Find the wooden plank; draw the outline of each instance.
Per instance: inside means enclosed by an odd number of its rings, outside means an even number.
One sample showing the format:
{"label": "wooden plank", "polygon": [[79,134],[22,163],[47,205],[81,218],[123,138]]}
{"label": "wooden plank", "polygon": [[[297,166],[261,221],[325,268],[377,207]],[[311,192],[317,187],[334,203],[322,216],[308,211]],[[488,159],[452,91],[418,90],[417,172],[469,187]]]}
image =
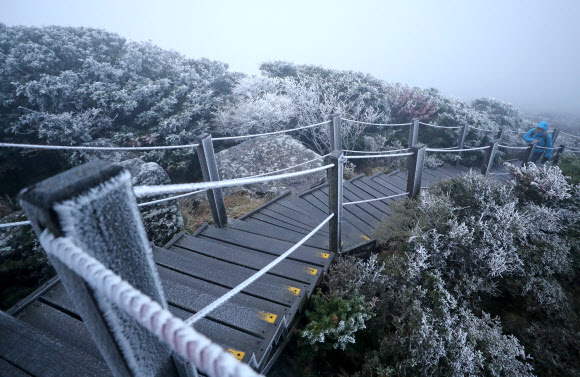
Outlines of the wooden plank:
{"label": "wooden plank", "polygon": [[[294,246],[294,243],[285,241],[277,240],[262,236],[230,228],[219,228],[210,227],[200,236],[223,242],[230,243],[235,245],[252,249],[278,256],[282,254],[289,249]],[[321,250],[307,246],[302,245],[291,254],[287,259],[310,264],[317,265],[321,267],[325,267],[329,261],[325,258],[321,256]]]}
{"label": "wooden plank", "polygon": [[[42,331],[48,335],[94,358],[101,358],[101,354],[96,346],[93,342],[89,333],[86,327],[77,315],[77,318],[69,315],[70,312],[77,314],[76,308],[72,307],[72,301],[70,304],[71,311],[66,311],[62,310],[62,306],[55,307],[46,301],[39,300],[20,313],[18,319]],[[54,289],[65,291],[60,282]],[[67,299],[70,301],[65,293]]]}
{"label": "wooden plank", "polygon": [[445,180],[450,179],[449,177],[438,170],[434,169],[426,169],[425,168],[424,173],[432,177],[438,181],[434,183],[437,183],[442,180]]}
{"label": "wooden plank", "polygon": [[[307,229],[311,229],[319,224],[320,220],[315,219],[308,216],[302,216],[298,213],[291,210],[285,207],[280,206],[279,208],[273,206],[263,210],[260,214],[263,214],[302,228]],[[328,233],[328,224],[320,230]]]}
{"label": "wooden plank", "polygon": [[[351,210],[347,206],[343,212],[343,222],[348,222],[355,228],[359,230],[360,234],[369,237],[369,230],[372,226],[374,219],[368,219],[368,215],[361,210],[356,208],[352,209]],[[313,192],[307,196],[314,203],[316,200],[323,205],[328,202],[328,193],[323,190]],[[362,220],[366,218],[369,221]]]}
{"label": "wooden plank", "polygon": [[427,171],[427,169],[424,169],[422,175],[422,182],[421,186],[424,187],[428,187],[433,185],[439,182],[441,179],[432,174]]}
{"label": "wooden plank", "polygon": [[[198,237],[185,236],[174,245],[171,250],[189,258],[191,253],[197,253],[231,263],[246,267],[257,271],[273,261],[276,257],[275,255],[263,253],[262,252],[232,245],[227,246],[214,242],[210,239]],[[310,285],[316,282],[317,278],[309,273],[308,267],[317,268],[317,266],[287,259],[285,259],[267,273],[275,276],[284,277],[291,279],[297,282]]]}
{"label": "wooden plank", "polygon": [[[262,212],[255,214],[250,218],[244,221],[248,223],[253,223],[257,224],[264,223],[283,229],[288,230],[305,235],[309,233],[312,228],[307,228],[304,224],[296,225],[291,223],[288,219],[283,220],[267,215]],[[321,228],[316,234],[323,236],[327,235]]]}
{"label": "wooden plank", "polygon": [[[255,220],[253,221],[231,221],[228,228],[237,229],[248,233],[255,234],[279,240],[295,243],[304,238],[305,234],[297,232]],[[317,234],[315,234],[306,241],[304,245],[319,249],[326,252],[328,249],[328,238]]]}
{"label": "wooden plank", "polygon": [[406,192],[406,186],[403,188],[393,184],[391,180],[392,176],[380,175],[379,175],[372,178],[372,181],[379,185],[380,185],[390,190],[396,194],[401,194]]}
{"label": "wooden plank", "polygon": [[[371,199],[376,199],[377,197],[368,193],[357,186],[350,182],[349,184],[344,186],[344,189],[347,194],[353,197],[353,199],[349,199],[349,201],[355,201]],[[386,214],[382,207],[379,205],[374,205],[373,202],[357,204],[360,208],[364,210],[378,220],[381,221]]]}
{"label": "wooden plank", "polygon": [[[0,312],[0,351],[2,358],[11,364],[23,369],[30,375],[41,377],[59,377],[112,376],[103,359],[96,359],[75,348],[68,345],[26,324]],[[60,332],[67,332],[69,328],[61,328]]]}
{"label": "wooden plank", "polygon": [[[393,193],[385,194],[390,191],[384,189],[384,191],[379,188],[383,186],[378,185],[370,186],[364,179],[360,179],[353,182],[353,186],[354,185],[371,197],[377,198],[394,195]],[[384,199],[386,200],[375,201],[369,203],[382,211],[386,216],[392,212],[389,207],[389,203],[395,199]]]}
{"label": "wooden plank", "polygon": [[[227,288],[232,289],[254,274],[256,270],[229,263],[195,253],[189,253],[189,258],[175,252],[159,248],[153,248],[155,263],[195,278],[208,282],[221,285]],[[243,293],[274,302],[280,305],[291,307],[304,296],[295,293],[295,289],[306,290],[307,285],[272,275],[266,274],[242,291]]]}
{"label": "wooden plank", "polygon": [[[317,220],[325,218],[326,212],[320,211],[302,198],[302,196],[296,196],[292,195],[294,196],[287,197],[280,201],[276,203],[277,204],[296,211],[301,212],[305,215],[309,217]],[[273,208],[277,208],[274,204]]]}
{"label": "wooden plank", "polygon": [[9,377],[31,377],[33,376],[29,374],[24,371],[24,370],[17,367],[2,358],[0,353],[0,376]]}

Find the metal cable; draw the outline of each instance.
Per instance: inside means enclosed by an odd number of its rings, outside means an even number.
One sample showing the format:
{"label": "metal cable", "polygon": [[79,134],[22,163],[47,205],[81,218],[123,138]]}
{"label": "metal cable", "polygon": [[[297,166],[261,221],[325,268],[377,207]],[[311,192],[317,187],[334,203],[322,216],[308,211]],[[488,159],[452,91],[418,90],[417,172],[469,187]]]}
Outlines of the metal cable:
{"label": "metal cable", "polygon": [[485,132],[497,132],[499,131],[484,129],[472,126],[469,126],[469,129],[473,129]]}
{"label": "metal cable", "polygon": [[410,153],[406,153],[392,154],[379,155],[353,156],[345,156],[345,159],[349,160],[354,159],[376,158],[395,157],[400,157],[414,155],[414,154],[415,153],[411,152]]}
{"label": "metal cable", "polygon": [[105,297],[118,308],[134,319],[142,326],[177,353],[182,356],[203,372],[211,377],[254,377],[261,376],[246,364],[240,362],[232,355],[164,308],[158,303],[123,279],[96,259],[74,244],[70,238],[64,237],[55,238],[46,228],[38,239],[47,253],[57,258],[65,265],[79,276],[93,289]]}
{"label": "metal cable", "polygon": [[470,151],[481,150],[490,148],[490,146],[486,146],[484,147],[471,148],[463,149],[452,149],[454,150],[448,149],[426,148],[426,151],[431,152],[459,152]]}
{"label": "metal cable", "polygon": [[311,125],[299,127],[291,129],[277,131],[269,132],[258,134],[245,135],[237,136],[222,137],[212,138],[212,140],[216,141],[231,140],[235,140],[249,138],[264,136],[279,134],[291,132],[299,130],[311,128],[316,127],[321,125],[330,124],[331,120]]}
{"label": "metal cable", "polygon": [[568,136],[571,137],[580,139],[580,136],[576,135],[574,135],[561,131],[560,130],[560,134],[563,134]]}
{"label": "metal cable", "polygon": [[341,118],[341,120],[358,124],[376,126],[383,126],[388,127],[405,126],[413,124],[411,123],[389,124],[382,124],[365,122],[357,121],[349,119]]}
{"label": "metal cable", "polygon": [[436,128],[451,129],[457,129],[464,128],[461,126],[449,126],[451,127],[435,125],[421,122],[418,122],[422,125],[423,125]]}
{"label": "metal cable", "polygon": [[289,170],[299,167],[318,160],[323,159],[329,156],[330,154],[331,153],[324,155],[305,162],[289,167],[273,171],[245,177],[243,178],[252,178],[264,176]]}
{"label": "metal cable", "polygon": [[372,154],[391,153],[407,151],[409,150],[409,148],[405,148],[405,149],[392,150],[380,151],[370,151],[352,150],[348,150],[346,149],[342,151],[352,153],[367,154]]}
{"label": "metal cable", "polygon": [[383,200],[394,198],[410,194],[407,192],[404,193],[398,194],[385,197],[370,199],[357,201],[351,202],[347,202],[343,203],[343,206],[350,205],[365,203]]}
{"label": "metal cable", "polygon": [[309,239],[329,221],[335,214],[331,214],[308,234],[293,246],[263,268],[231,290],[189,318],[185,322],[186,325],[192,325],[206,316],[221,305],[228,301],[228,300],[254,282],[286,258]]}
{"label": "metal cable", "polygon": [[0,228],[5,228],[21,226],[27,225],[31,225],[31,222],[29,221],[23,221],[19,222],[16,222],[0,224]]}
{"label": "metal cable", "polygon": [[151,205],[156,204],[167,201],[174,200],[181,198],[190,196],[203,192],[207,191],[205,188],[204,190],[200,190],[184,194],[173,196],[166,198],[161,199],[147,202],[141,203],[138,204],[139,207]]}
{"label": "metal cable", "polygon": [[82,146],[60,146],[48,145],[26,144],[0,143],[0,147],[20,148],[33,149],[62,150],[80,150],[103,151],[140,151],[153,150],[174,149],[195,148],[199,146],[199,144],[178,145],[168,146],[139,147],[104,147]]}
{"label": "metal cable", "polygon": [[329,164],[320,167],[296,172],[278,175],[255,178],[242,178],[209,182],[190,183],[182,184],[154,185],[134,186],[134,192],[137,198],[144,197],[192,191],[238,186],[242,186],[256,183],[272,181],[300,176],[310,174],[327,169],[334,166],[334,164]]}
{"label": "metal cable", "polygon": [[509,146],[498,144],[498,147],[509,149],[521,150],[528,149],[528,147],[521,147]]}

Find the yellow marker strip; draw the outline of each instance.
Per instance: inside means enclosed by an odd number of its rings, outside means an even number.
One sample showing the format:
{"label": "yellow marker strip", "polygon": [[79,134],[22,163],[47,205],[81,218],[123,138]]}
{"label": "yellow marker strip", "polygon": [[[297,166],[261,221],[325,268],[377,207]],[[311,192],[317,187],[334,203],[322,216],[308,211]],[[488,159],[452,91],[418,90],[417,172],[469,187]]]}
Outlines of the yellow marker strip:
{"label": "yellow marker strip", "polygon": [[241,361],[245,355],[245,352],[235,350],[230,348],[230,349],[227,350],[237,359]]}
{"label": "yellow marker strip", "polygon": [[298,288],[289,286],[288,289],[293,295],[298,296],[301,290]]}
{"label": "yellow marker strip", "polygon": [[317,254],[317,256],[327,259],[329,258],[330,254],[328,253],[323,253],[321,252]]}
{"label": "yellow marker strip", "polygon": [[261,312],[260,310],[259,315],[261,319],[270,323],[274,323],[277,317],[275,314],[262,311]]}
{"label": "yellow marker strip", "polygon": [[363,234],[361,234],[361,238],[362,238],[368,241],[370,240],[370,238]]}
{"label": "yellow marker strip", "polygon": [[317,269],[309,267],[308,266],[306,272],[312,275],[316,275],[318,271]]}

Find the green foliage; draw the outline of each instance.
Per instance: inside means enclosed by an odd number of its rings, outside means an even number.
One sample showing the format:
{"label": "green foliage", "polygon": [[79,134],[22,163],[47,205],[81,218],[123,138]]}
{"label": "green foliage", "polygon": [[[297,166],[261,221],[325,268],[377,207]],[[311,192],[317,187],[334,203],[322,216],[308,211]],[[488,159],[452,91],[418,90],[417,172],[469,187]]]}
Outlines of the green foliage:
{"label": "green foliage", "polygon": [[564,154],[560,160],[559,165],[558,165],[561,170],[563,175],[570,177],[569,179],[570,183],[575,184],[580,184],[580,154]]}
{"label": "green foliage", "polygon": [[301,331],[301,336],[307,340],[310,344],[320,344],[320,347],[331,347],[334,349],[346,350],[347,346],[356,342],[355,337],[355,332],[366,329],[365,322],[370,319],[373,315],[370,303],[364,300],[365,298],[356,292],[348,299],[341,298],[334,294],[326,295],[319,292],[311,297],[314,310],[305,312],[309,322],[305,330]]}

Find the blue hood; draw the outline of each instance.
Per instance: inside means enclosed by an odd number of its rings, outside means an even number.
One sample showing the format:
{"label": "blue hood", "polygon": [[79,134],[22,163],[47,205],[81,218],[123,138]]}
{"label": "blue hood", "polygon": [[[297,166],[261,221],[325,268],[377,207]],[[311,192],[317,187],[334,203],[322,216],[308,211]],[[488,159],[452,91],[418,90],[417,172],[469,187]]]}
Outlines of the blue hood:
{"label": "blue hood", "polygon": [[549,126],[547,122],[543,121],[540,121],[537,127],[538,128],[544,129],[543,130],[542,134],[543,133],[547,131]]}

